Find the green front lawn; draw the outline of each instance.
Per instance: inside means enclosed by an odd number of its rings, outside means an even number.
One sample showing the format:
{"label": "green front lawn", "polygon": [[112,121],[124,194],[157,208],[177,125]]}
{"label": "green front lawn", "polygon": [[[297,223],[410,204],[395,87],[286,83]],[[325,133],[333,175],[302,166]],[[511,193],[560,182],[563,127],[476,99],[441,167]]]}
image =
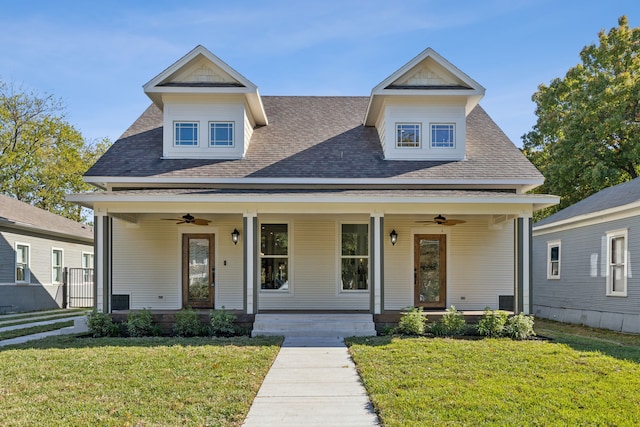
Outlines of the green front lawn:
{"label": "green front lawn", "polygon": [[374,405],[385,426],[496,425],[538,426],[559,425],[582,425],[633,426],[640,425],[640,347],[633,345],[640,342],[640,337],[598,331],[594,340],[551,322],[537,322],[537,331],[553,340],[512,341],[508,339],[464,339],[375,337],[349,340],[350,350]]}
{"label": "green front lawn", "polygon": [[160,426],[189,425],[240,426],[261,384],[279,349],[281,339],[249,338],[216,339],[212,338],[79,338],[65,336],[45,339],[0,350],[0,424],[7,426],[45,425],[50,426],[85,426],[90,425],[113,426]]}

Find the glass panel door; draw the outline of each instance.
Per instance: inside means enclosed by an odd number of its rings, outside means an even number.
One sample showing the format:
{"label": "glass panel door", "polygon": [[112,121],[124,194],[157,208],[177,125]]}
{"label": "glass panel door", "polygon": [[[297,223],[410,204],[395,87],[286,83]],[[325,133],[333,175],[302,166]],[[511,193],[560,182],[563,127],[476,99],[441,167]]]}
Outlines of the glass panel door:
{"label": "glass panel door", "polygon": [[414,242],[414,281],[415,291],[414,302],[416,307],[442,308],[446,308],[446,258],[445,235],[416,235]]}
{"label": "glass panel door", "polygon": [[214,240],[214,236],[209,234],[185,234],[183,237],[183,306],[187,307],[202,308],[213,308],[214,303],[215,269],[213,244]]}

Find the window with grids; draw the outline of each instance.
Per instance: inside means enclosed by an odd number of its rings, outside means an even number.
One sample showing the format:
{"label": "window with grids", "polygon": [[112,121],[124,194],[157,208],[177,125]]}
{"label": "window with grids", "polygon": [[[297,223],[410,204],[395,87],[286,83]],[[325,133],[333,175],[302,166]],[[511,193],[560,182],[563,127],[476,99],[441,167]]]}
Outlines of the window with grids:
{"label": "window with grids", "polygon": [[29,245],[17,243],[16,246],[16,282],[23,283],[30,283],[30,269],[29,267],[30,249]]}
{"label": "window with grids", "polygon": [[52,284],[61,284],[63,280],[62,274],[63,264],[63,253],[62,249],[52,249]]}
{"label": "window with grids", "polygon": [[175,146],[187,147],[191,147],[198,146],[198,122],[175,122],[174,125],[175,129],[175,133],[174,142]]}
{"label": "window with grids", "polygon": [[368,290],[368,280],[369,276],[368,263],[368,250],[369,246],[368,229],[368,224],[342,224],[341,229],[341,287],[342,291],[347,291]]}
{"label": "window with grids", "polygon": [[455,148],[455,124],[435,123],[431,125],[431,148]]}
{"label": "window with grids", "polygon": [[420,129],[421,125],[418,123],[397,123],[396,126],[396,138],[397,136],[396,146],[399,148],[420,148]]}
{"label": "window with grids", "polygon": [[561,245],[560,241],[555,241],[553,242],[548,242],[547,263],[547,279],[560,279],[560,253]]}
{"label": "window with grids", "polygon": [[607,258],[608,262],[607,275],[607,290],[606,294],[609,296],[627,296],[627,230],[613,232],[607,233]]}
{"label": "window with grids", "polygon": [[209,143],[211,147],[234,147],[233,134],[234,122],[209,122],[210,134],[210,141]]}
{"label": "window with grids", "polygon": [[261,271],[261,289],[269,291],[289,291],[289,263],[288,224],[262,224],[260,241],[261,243],[260,255]]}

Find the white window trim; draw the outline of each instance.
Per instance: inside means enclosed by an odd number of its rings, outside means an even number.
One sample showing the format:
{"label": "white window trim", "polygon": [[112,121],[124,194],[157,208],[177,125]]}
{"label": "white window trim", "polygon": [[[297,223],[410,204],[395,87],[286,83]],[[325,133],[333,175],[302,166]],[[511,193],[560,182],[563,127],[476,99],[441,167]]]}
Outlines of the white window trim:
{"label": "white window trim", "polygon": [[[291,223],[289,221],[270,220],[258,223],[258,230],[259,230],[257,238],[258,248],[258,258],[257,281],[260,293],[266,294],[285,295],[293,295],[294,291],[293,274],[293,231]],[[263,255],[261,251],[262,229],[262,225],[267,225],[270,224],[283,224],[287,225],[287,232],[288,238],[287,253],[286,257],[288,261],[288,289],[262,289],[261,284],[261,260],[263,259]],[[276,256],[267,256],[267,258],[285,258],[281,255]]]}
{"label": "white window trim", "polygon": [[[82,268],[94,268],[95,264],[95,257],[93,252],[87,252],[83,251],[81,254],[81,264]],[[85,265],[85,256],[87,255],[91,255],[92,257],[92,262],[93,266],[89,267]]]}
{"label": "white window trim", "polygon": [[[208,147],[214,149],[228,149],[235,148],[235,121],[226,121],[222,120],[222,121],[213,120],[208,122]],[[231,145],[223,145],[221,146],[212,144],[211,135],[211,126],[214,124],[231,124]]]}
{"label": "white window trim", "polygon": [[[450,122],[429,122],[429,148],[435,150],[455,150],[457,145],[456,130],[456,123]],[[438,125],[445,125],[453,127],[453,146],[442,147],[434,146],[433,136],[433,127]]]}
{"label": "white window trim", "polygon": [[[174,148],[186,149],[193,148],[198,148],[200,145],[200,139],[201,129],[200,131],[201,126],[199,121],[179,120],[175,120],[173,123],[173,144]],[[196,124],[196,145],[187,145],[177,144],[177,129],[176,125],[180,123],[187,124]]]}
{"label": "white window trim", "polygon": [[[31,262],[31,245],[27,243],[19,242],[15,242],[14,271],[14,275],[15,283],[20,284],[31,284],[31,270],[30,266]],[[18,246],[23,246],[27,247],[27,256],[26,271],[26,276],[25,280],[17,280],[17,271],[18,259],[17,255],[18,251]]]}
{"label": "white window trim", "polygon": [[[60,285],[63,283],[64,265],[64,250],[61,248],[56,247],[52,247],[51,254],[51,283],[55,285]],[[55,251],[59,251],[61,253],[60,262],[60,281],[56,281],[54,280],[55,276],[54,271],[55,265],[54,267],[53,260],[54,260],[53,255]]]}
{"label": "white window trim", "polygon": [[[555,240],[553,241],[547,241],[547,279],[552,280],[556,280],[560,279],[561,275],[561,257],[562,259],[561,250],[561,240]],[[558,275],[552,275],[552,270],[551,249],[558,246]]]}
{"label": "white window trim", "polygon": [[[422,142],[423,138],[422,131],[422,122],[395,122],[395,134],[394,138],[395,142],[395,148],[399,150],[420,150],[422,147]],[[418,140],[416,146],[403,146],[399,145],[401,141],[398,141],[398,127],[402,125],[410,125],[418,127]]]}
{"label": "white window trim", "polygon": [[[623,229],[621,230],[617,230],[606,232],[607,240],[606,276],[606,296],[621,297],[627,297],[627,284],[628,262],[628,229]],[[612,248],[611,241],[617,237],[624,237],[624,255],[623,278],[623,283],[624,291],[613,291],[613,278],[611,274],[611,254]]]}
{"label": "white window trim", "polygon": [[[336,257],[336,273],[337,293],[345,295],[350,294],[369,294],[371,287],[371,265],[368,261],[368,268],[367,289],[343,289],[342,284],[342,226],[346,224],[350,225],[353,224],[360,224],[367,225],[368,233],[368,240],[367,245],[368,251],[370,251],[371,243],[371,236],[370,223],[367,221],[341,221],[336,228],[336,240],[337,244]],[[371,254],[368,254],[365,258],[370,262]]]}

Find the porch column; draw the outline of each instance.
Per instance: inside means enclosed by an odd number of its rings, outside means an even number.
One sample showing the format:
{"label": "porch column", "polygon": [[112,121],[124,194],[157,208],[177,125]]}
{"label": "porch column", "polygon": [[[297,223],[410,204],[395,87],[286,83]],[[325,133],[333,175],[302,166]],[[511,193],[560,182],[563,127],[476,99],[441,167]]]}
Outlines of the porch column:
{"label": "porch column", "polygon": [[110,287],[111,255],[111,245],[110,232],[111,219],[102,211],[96,210],[94,216],[94,306],[98,312],[110,313]]}
{"label": "porch column", "polygon": [[531,288],[532,284],[531,270],[532,260],[532,219],[530,215],[524,215],[516,220],[515,228],[516,248],[516,296],[515,294],[516,305],[515,309],[516,313],[524,312],[524,314],[531,314],[532,310],[532,292]]}
{"label": "porch column", "polygon": [[244,242],[244,276],[243,280],[245,292],[244,293],[245,312],[248,314],[253,314],[257,312],[258,308],[257,300],[256,283],[257,247],[256,249],[257,217],[257,213],[245,213],[243,216]]}
{"label": "porch column", "polygon": [[383,239],[384,221],[384,214],[371,214],[371,244],[370,263],[372,271],[371,301],[371,307],[373,314],[381,314],[383,306],[382,298],[383,262],[383,251],[384,243]]}

